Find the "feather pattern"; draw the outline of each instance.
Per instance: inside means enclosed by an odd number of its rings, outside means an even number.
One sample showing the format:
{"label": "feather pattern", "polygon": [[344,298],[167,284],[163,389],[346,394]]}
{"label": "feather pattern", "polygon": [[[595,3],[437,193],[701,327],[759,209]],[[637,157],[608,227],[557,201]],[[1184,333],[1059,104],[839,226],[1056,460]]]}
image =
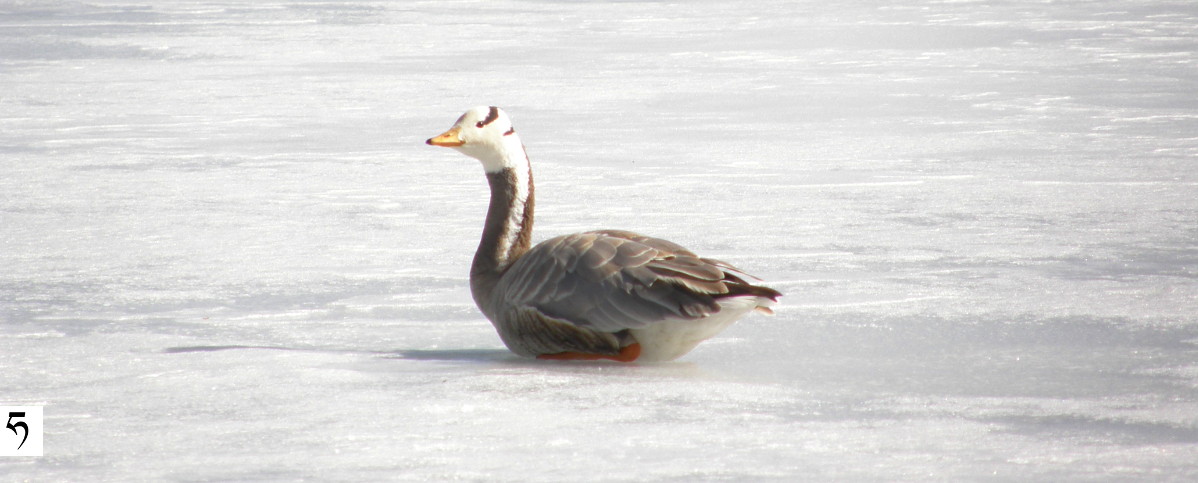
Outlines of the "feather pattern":
{"label": "feather pattern", "polygon": [[720,310],[717,300],[724,297],[757,297],[775,301],[780,294],[772,289],[752,286],[735,274],[740,272],[726,263],[701,258],[671,242],[624,231],[602,230],[557,237],[540,243],[513,264],[499,281],[492,295],[491,304],[502,304],[530,309],[555,319],[569,322],[579,327],[606,332],[641,328],[666,319],[696,319]]}

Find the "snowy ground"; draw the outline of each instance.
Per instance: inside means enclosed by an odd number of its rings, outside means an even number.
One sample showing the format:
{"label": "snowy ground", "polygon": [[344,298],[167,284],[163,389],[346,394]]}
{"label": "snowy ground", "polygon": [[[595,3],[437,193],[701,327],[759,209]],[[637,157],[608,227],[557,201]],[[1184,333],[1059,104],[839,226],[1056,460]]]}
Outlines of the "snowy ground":
{"label": "snowy ground", "polygon": [[[45,457],[0,460],[2,480],[321,480],[656,481],[797,479],[918,480],[1198,479],[1198,4],[1190,0],[1054,2],[925,1],[887,2],[678,2],[165,2],[0,0],[0,404],[45,404]],[[464,109],[479,104],[501,105],[513,116],[529,149],[538,181],[538,239],[588,228],[624,228],[664,237],[741,266],[787,293],[776,317],[748,318],[675,364],[649,365],[537,363],[511,356],[470,302],[466,274],[486,207],[486,185],[478,162],[421,142],[448,127]]]}

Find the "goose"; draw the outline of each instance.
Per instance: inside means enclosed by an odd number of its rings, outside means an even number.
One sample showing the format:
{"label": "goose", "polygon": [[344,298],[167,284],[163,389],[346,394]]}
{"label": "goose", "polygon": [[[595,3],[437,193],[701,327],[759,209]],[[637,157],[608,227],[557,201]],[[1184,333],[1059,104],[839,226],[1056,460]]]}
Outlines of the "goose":
{"label": "goose", "polygon": [[656,362],[676,360],[753,310],[772,315],[771,307],[782,293],[745,280],[753,277],[727,263],[699,256],[673,242],[620,230],[598,230],[559,236],[531,246],[534,211],[534,183],[528,154],[507,113],[494,106],[479,106],[466,111],[449,130],[426,141],[428,145],[452,148],[481,162],[490,187],[490,201],[481,238],[470,269],[470,288],[475,304],[492,323],[506,347],[518,355],[540,359]]}

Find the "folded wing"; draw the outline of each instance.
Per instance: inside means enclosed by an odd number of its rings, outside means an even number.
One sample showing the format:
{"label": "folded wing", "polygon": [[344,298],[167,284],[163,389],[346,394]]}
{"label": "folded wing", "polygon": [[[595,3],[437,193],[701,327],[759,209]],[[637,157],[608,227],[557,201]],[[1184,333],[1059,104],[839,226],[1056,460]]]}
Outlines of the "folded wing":
{"label": "folded wing", "polygon": [[664,320],[696,320],[720,311],[718,299],[726,297],[757,297],[763,310],[780,295],[775,290],[745,282],[743,272],[724,262],[702,258],[674,243],[625,231],[603,230],[562,236],[540,243],[513,264],[500,280],[493,295],[502,300],[513,310],[523,311],[525,318],[536,314],[594,331],[614,333],[627,329],[639,329]]}

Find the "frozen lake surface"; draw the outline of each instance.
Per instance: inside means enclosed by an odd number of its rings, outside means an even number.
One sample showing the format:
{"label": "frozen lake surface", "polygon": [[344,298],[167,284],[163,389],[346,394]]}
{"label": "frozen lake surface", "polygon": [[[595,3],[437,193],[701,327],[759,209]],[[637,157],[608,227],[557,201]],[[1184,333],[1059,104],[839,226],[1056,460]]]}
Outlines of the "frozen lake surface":
{"label": "frozen lake surface", "polygon": [[[45,405],[45,457],[0,459],[4,481],[319,480],[646,481],[738,480],[1198,480],[1198,4],[1189,0],[1060,2],[843,1],[748,5],[732,2],[232,2],[0,1],[0,403]],[[592,228],[622,228],[660,236],[740,266],[786,293],[776,317],[749,317],[676,363],[653,365],[540,363],[511,356],[471,301],[466,276],[487,204],[486,181],[476,161],[422,144],[470,106],[499,105],[511,113],[531,154],[538,184],[538,239]]]}

